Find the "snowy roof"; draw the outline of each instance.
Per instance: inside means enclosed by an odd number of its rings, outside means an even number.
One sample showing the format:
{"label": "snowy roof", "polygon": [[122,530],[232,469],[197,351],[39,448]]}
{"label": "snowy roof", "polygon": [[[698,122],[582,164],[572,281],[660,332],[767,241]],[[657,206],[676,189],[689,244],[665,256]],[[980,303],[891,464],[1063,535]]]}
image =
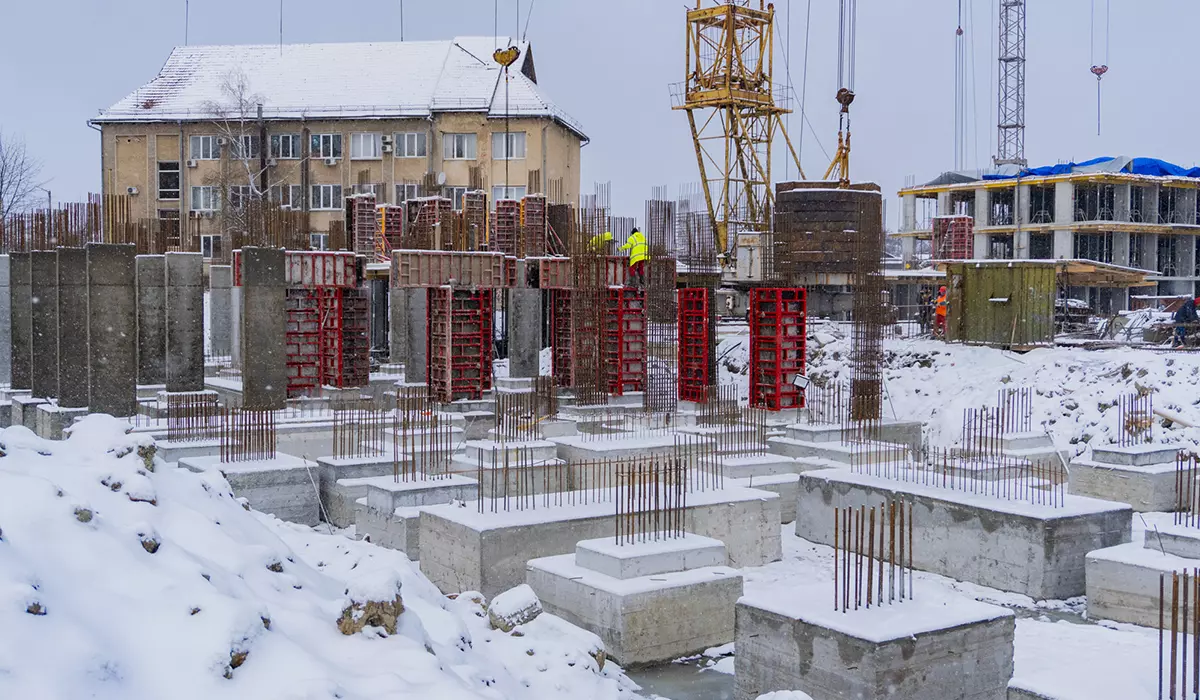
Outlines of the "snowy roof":
{"label": "snowy roof", "polygon": [[215,117],[214,111],[233,101],[225,86],[240,73],[245,76],[246,92],[254,103],[262,102],[267,119],[427,117],[436,112],[459,111],[486,112],[489,117],[519,116],[551,118],[586,139],[579,123],[551,101],[535,82],[531,48],[527,41],[516,44],[522,54],[510,70],[507,97],[501,66],[492,59],[494,49],[512,44],[509,37],[458,37],[452,40],[391,42],[270,45],[220,45],[175,47],[156,77],[92,119],[93,123],[143,121],[201,120]]}
{"label": "snowy roof", "polygon": [[966,170],[945,172],[920,187],[940,187],[996,180],[1006,180],[1018,178],[1049,177],[1058,175],[1115,174],[1134,175],[1148,177],[1200,178],[1200,167],[1187,168],[1159,159],[1152,158],[1119,156],[1115,157],[1103,156],[1080,162],[1070,162],[1033,168],[1025,168],[1008,164],[989,169]]}

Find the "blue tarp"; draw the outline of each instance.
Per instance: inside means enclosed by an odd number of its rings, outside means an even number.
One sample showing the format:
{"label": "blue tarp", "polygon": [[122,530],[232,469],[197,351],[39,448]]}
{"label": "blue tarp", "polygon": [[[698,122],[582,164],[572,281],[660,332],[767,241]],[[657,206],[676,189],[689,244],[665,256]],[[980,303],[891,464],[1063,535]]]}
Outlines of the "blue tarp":
{"label": "blue tarp", "polygon": [[[1147,158],[1134,158],[1119,171],[1138,175],[1200,178],[1200,167],[1188,169],[1159,159]],[[1111,157],[1098,157],[1090,160],[1025,169],[1018,174],[984,174],[982,180],[998,180],[1013,179],[1017,177],[1041,177],[1068,174],[1078,169],[1095,166],[1115,159]]]}

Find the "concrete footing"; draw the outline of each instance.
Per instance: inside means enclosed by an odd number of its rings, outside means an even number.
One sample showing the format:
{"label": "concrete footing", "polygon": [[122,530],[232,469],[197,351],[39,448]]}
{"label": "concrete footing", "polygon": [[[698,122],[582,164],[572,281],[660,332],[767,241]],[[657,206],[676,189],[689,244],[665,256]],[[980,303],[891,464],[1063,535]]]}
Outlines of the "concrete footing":
{"label": "concrete footing", "polygon": [[219,471],[229,482],[236,497],[245,497],[252,508],[295,523],[312,526],[319,523],[319,508],[318,489],[316,485],[318,467],[317,463],[280,453],[275,458],[269,459],[222,463],[219,457],[192,457],[179,459],[179,466],[198,472]]}
{"label": "concrete footing", "polygon": [[46,399],[34,397],[30,394],[14,396],[12,399],[10,417],[11,425],[21,425],[36,433],[37,429],[37,408],[41,405],[47,403]]}
{"label": "concrete footing", "polygon": [[447,504],[455,501],[470,502],[472,507],[478,496],[478,486],[475,480],[457,475],[444,477],[397,482],[389,476],[339,480],[336,487],[344,499],[357,492],[364,493],[355,501],[354,520],[357,534],[367,536],[373,543],[404,552],[415,561],[420,551],[420,509],[425,506]]}
{"label": "concrete footing", "polygon": [[1086,564],[1088,617],[1092,619],[1105,619],[1152,627],[1157,626],[1159,611],[1159,575],[1200,567],[1200,529],[1186,525],[1168,525],[1146,531],[1144,544],[1130,543],[1094,551],[1088,554]]}
{"label": "concrete footing", "polygon": [[64,439],[64,429],[69,427],[76,419],[87,415],[88,411],[87,407],[79,408],[61,407],[55,404],[43,403],[36,406],[35,433],[44,439],[59,440]]}
{"label": "concrete footing", "polygon": [[[421,509],[420,557],[423,572],[445,593],[476,590],[489,597],[525,581],[526,563],[533,559],[571,553],[580,540],[610,537],[614,534],[614,506],[608,497],[605,502],[545,507],[520,511],[505,510],[502,503],[484,500],[484,513],[474,507],[464,508],[448,505],[431,506]],[[780,499],[776,494],[760,490],[727,486],[723,489],[688,494],[685,531],[723,541],[728,549],[731,567],[760,566],[783,557],[780,530]]]}
{"label": "concrete footing", "polygon": [[1072,461],[1069,470],[1069,493],[1129,503],[1136,512],[1173,511],[1177,507],[1176,496],[1176,461],[1177,447],[1147,444],[1126,447],[1110,446],[1094,449],[1090,459],[1078,458]]}
{"label": "concrete footing", "polygon": [[355,523],[355,500],[366,496],[366,486],[338,489],[339,482],[356,483],[375,477],[385,477],[392,480],[397,463],[389,450],[386,455],[346,458],[320,457],[316,461],[319,466],[319,489],[324,518],[337,527],[347,527]]}
{"label": "concrete footing", "polygon": [[[559,458],[570,461],[613,459],[654,456],[665,456],[673,453],[677,439],[681,441],[686,438],[681,434],[669,433],[669,434],[640,437],[626,437],[616,434],[599,439],[586,439],[581,435],[559,437],[550,440],[558,445],[557,452]],[[697,443],[701,442],[701,438],[691,438]]]}
{"label": "concrete footing", "polygon": [[1014,665],[1015,620],[1012,612],[994,605],[963,599],[947,603],[939,599],[918,599],[843,613],[832,609],[826,587],[809,586],[782,599],[748,595],[736,604],[736,700],[752,700],[771,691],[800,690],[820,700],[836,698],[888,698],[892,700],[927,700],[933,698],[956,698],[974,700],[1005,700]]}
{"label": "concrete footing", "polygon": [[209,457],[220,457],[221,443],[219,439],[205,439],[201,440],[182,441],[156,440],[156,457],[160,458],[167,463],[178,462],[182,459]]}
{"label": "concrete footing", "polygon": [[1085,593],[1085,556],[1094,550],[1131,541],[1132,510],[1128,505],[1068,495],[1060,507],[1004,500],[989,496],[895,481],[834,468],[799,474],[796,535],[820,544],[832,544],[832,508],[878,505],[887,498],[902,497],[913,500],[915,513],[913,561],[915,568],[1040,599],[1063,599]]}
{"label": "concrete footing", "polygon": [[671,660],[734,640],[734,605],[742,593],[742,575],[728,566],[725,545],[718,540],[689,534],[679,538],[620,544],[609,538],[580,541],[574,553],[530,560],[525,578],[538,596],[545,610],[600,636],[607,654],[625,666]]}

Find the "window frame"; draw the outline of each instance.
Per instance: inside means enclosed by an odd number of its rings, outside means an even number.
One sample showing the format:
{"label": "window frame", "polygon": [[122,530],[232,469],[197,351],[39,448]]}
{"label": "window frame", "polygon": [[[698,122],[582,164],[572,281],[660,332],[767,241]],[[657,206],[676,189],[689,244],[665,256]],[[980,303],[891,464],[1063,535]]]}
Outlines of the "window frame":
{"label": "window frame", "polygon": [[[467,161],[478,160],[478,134],[471,132],[457,132],[453,133],[443,133],[443,160],[462,160]],[[460,149],[464,155],[455,155]],[[458,148],[460,138],[463,148]],[[465,148],[468,143],[470,148]]]}
{"label": "window frame", "polygon": [[[191,135],[189,139],[189,160],[219,160],[220,156],[220,147],[217,142],[217,135],[204,134],[202,135]],[[208,147],[207,151],[208,155],[204,155],[205,151],[205,143]],[[198,152],[197,147],[198,143],[200,147]]]}
{"label": "window frame", "polygon": [[[301,158],[302,150],[301,135],[294,133],[283,133],[279,134],[272,134],[270,138],[270,157],[279,160],[295,160]],[[291,155],[283,155],[283,145],[285,141],[289,144],[288,153]]]}
{"label": "window frame", "polygon": [[[407,201],[419,198],[419,187],[418,183],[395,183],[396,204],[401,204]],[[407,196],[411,190],[412,196]]]}
{"label": "window frame", "polygon": [[[428,157],[428,137],[427,132],[417,132],[394,132],[393,137],[394,157],[408,159]],[[413,148],[409,149],[410,139]]]}
{"label": "window frame", "polygon": [[312,133],[310,140],[310,157],[322,159],[322,160],[332,158],[337,159],[341,159],[344,154],[342,139],[342,134],[338,133]]}
{"label": "window frame", "polygon": [[253,199],[254,195],[254,188],[249,185],[229,185],[228,201],[231,208],[237,210],[241,210],[245,208],[247,203]]}
{"label": "window frame", "polygon": [[246,161],[258,158],[261,151],[261,145],[258,134],[248,134],[240,134],[234,141],[236,145],[234,152],[237,158],[241,160]]}
{"label": "window frame", "polygon": [[[325,232],[309,232],[309,244],[310,250],[315,250],[324,251],[329,250],[329,233]],[[319,242],[319,247],[313,245],[315,239]]]}
{"label": "window frame", "polygon": [[[157,161],[157,199],[160,201],[179,201],[182,194],[182,170],[180,166],[183,164],[178,161]],[[175,184],[174,188],[163,188],[163,175],[175,175]],[[164,196],[164,192],[172,192],[176,193],[174,197]],[[174,164],[174,169],[164,169],[163,165]]]}
{"label": "window frame", "polygon": [[[515,200],[519,201],[527,194],[527,185],[493,185],[491,194],[492,208],[495,209],[495,202],[504,199]],[[511,191],[520,190],[520,196],[511,197],[503,196],[497,196],[497,190],[503,190],[506,194]]]}
{"label": "window frame", "polygon": [[[492,160],[524,160],[527,156],[527,134],[523,131],[512,131],[508,132],[492,132]],[[512,144],[519,141],[521,147],[519,155],[511,155]],[[499,155],[502,150],[504,155]]]}
{"label": "window frame", "polygon": [[[298,184],[278,184],[271,186],[268,192],[268,197],[271,202],[278,205],[282,209],[300,209],[302,196],[303,195],[302,186]],[[282,199],[285,188],[288,194],[287,200]]]}
{"label": "window frame", "polygon": [[[219,196],[219,190],[216,186],[208,185],[194,185],[190,186],[189,197],[189,211],[204,212],[214,212],[219,211],[220,207]],[[198,201],[208,200],[208,207],[203,207],[197,206]],[[207,190],[207,197],[203,196]]]}
{"label": "window frame", "polygon": [[[342,184],[324,183],[318,184],[312,184],[310,188],[310,211],[337,211],[344,209]],[[331,201],[331,206],[319,206],[325,197],[322,193],[328,191]],[[323,188],[329,188],[327,191]]]}
{"label": "window frame", "polygon": [[206,260],[212,260],[221,258],[222,236],[220,233],[204,233],[199,235],[199,245],[202,258]]}
{"label": "window frame", "polygon": [[[350,135],[350,160],[381,160],[383,156],[382,149],[382,134],[379,132],[352,132]],[[356,150],[361,151],[364,144],[368,142],[373,144],[373,155],[360,153],[356,154]],[[366,137],[370,137],[369,141]]]}
{"label": "window frame", "polygon": [[443,196],[451,200],[453,211],[459,212],[463,211],[465,195],[469,188],[465,186],[445,186],[443,189]]}

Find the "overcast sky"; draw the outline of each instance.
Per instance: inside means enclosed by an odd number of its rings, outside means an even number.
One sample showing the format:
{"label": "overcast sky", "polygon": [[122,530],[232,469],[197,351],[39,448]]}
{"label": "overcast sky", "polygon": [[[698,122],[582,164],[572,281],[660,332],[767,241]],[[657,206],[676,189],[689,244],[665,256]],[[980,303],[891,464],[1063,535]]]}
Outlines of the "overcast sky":
{"label": "overcast sky", "polygon": [[[1104,155],[1145,155],[1194,166],[1200,141],[1200,71],[1194,66],[1194,36],[1200,24],[1200,3],[1195,0],[1111,0],[1110,70],[1104,81],[1103,135],[1095,135],[1096,80],[1088,71],[1093,59],[1090,19],[1093,0],[1029,0],[1027,154],[1032,165]],[[685,114],[671,111],[668,85],[683,80],[685,2],[673,0],[534,0],[527,36],[534,46],[539,82],[548,95],[581,122],[592,142],[583,148],[583,192],[595,182],[611,181],[615,214],[640,216],[653,185],[677,186],[699,180]],[[24,137],[31,152],[41,159],[56,199],[78,199],[100,187],[99,137],[85,121],[152,78],[175,46],[184,42],[184,0],[56,0],[52,2],[1,1],[7,30],[0,44],[0,130]],[[956,0],[859,0],[852,177],[878,181],[891,196],[910,174],[922,182],[953,166],[954,31],[958,13]],[[395,41],[401,36],[400,0],[285,0],[284,42]],[[808,126],[803,136],[803,166],[811,178],[823,174],[836,140],[836,0],[811,0],[807,93]],[[995,0],[963,0],[965,40],[974,53],[968,82],[971,125],[968,167],[987,166],[995,147]],[[279,37],[278,0],[191,0],[188,43],[275,43]],[[405,39],[444,39],[459,35],[492,35],[495,24],[494,0],[405,0],[403,30]],[[780,0],[777,4],[776,81],[787,82],[784,55],[790,30],[791,84],[801,93],[808,0]],[[499,33],[516,33],[516,0],[499,0]],[[801,140],[798,101],[788,129],[795,143]],[[898,210],[893,196],[888,206],[889,228],[895,228]],[[1104,61],[1103,31],[1099,27],[1095,61]],[[1101,28],[1107,0],[1094,0]],[[531,1],[519,0],[523,26]],[[783,179],[782,159],[777,159],[776,180]]]}

